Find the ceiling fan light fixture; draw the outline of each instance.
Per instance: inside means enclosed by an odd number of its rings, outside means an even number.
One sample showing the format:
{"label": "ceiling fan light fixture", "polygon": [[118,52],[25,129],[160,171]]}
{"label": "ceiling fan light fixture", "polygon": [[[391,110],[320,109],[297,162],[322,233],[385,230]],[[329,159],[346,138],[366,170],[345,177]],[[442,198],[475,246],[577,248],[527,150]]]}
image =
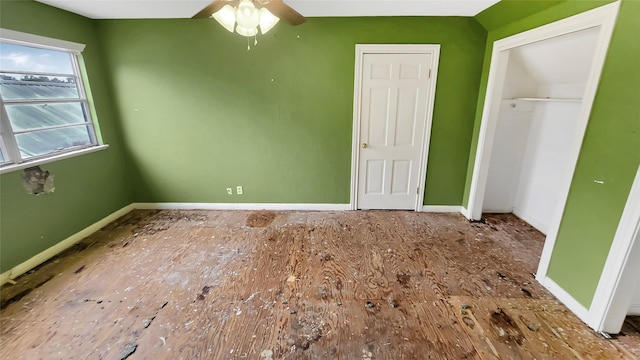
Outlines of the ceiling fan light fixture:
{"label": "ceiling fan light fixture", "polygon": [[244,27],[239,24],[238,25],[236,28],[236,32],[241,35],[244,36],[248,37],[257,35],[258,31],[256,27]]}
{"label": "ceiling fan light fixture", "polygon": [[269,11],[265,8],[261,8],[259,11],[259,24],[261,32],[264,35],[277,24],[280,19],[274,15]]}
{"label": "ceiling fan light fixture", "polygon": [[254,28],[258,26],[260,22],[260,14],[258,10],[253,3],[249,0],[242,0],[239,4],[236,10],[236,22],[239,24],[237,25],[246,28]]}
{"label": "ceiling fan light fixture", "polygon": [[215,13],[211,15],[217,22],[230,32],[234,32],[234,30],[236,19],[236,13],[233,7],[229,5],[224,5],[220,10]]}
{"label": "ceiling fan light fixture", "polygon": [[[276,11],[276,14],[282,16],[284,20],[293,25],[298,25],[305,21],[304,17],[293,9],[283,3],[282,0],[214,0],[211,4],[194,16],[194,18],[213,18],[229,32],[234,32],[246,37],[256,37],[258,33],[265,34],[269,31],[280,21],[280,17],[275,15],[268,8]],[[257,43],[257,37],[254,41],[255,46]]]}

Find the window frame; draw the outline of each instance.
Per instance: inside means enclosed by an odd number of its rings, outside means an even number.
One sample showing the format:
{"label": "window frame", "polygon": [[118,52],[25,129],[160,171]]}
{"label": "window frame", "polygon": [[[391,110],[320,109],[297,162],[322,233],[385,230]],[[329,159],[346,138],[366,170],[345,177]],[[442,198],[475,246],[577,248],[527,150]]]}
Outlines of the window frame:
{"label": "window frame", "polygon": [[[109,146],[102,144],[99,134],[99,129],[88,93],[88,81],[81,65],[81,53],[86,45],[77,43],[30,34],[0,28],[0,40],[4,43],[33,47],[48,50],[61,51],[69,54],[73,74],[64,74],[28,71],[13,71],[4,69],[0,70],[8,74],[43,76],[73,77],[78,94],[77,98],[24,99],[6,100],[0,96],[0,149],[4,158],[4,162],[0,162],[0,174],[26,168],[83,154],[105,149]],[[7,105],[61,104],[80,104],[85,121],[80,123],[66,124],[19,130],[13,130],[7,111]],[[21,155],[15,135],[56,129],[68,127],[86,127],[89,134],[89,144],[74,146],[25,159]]]}

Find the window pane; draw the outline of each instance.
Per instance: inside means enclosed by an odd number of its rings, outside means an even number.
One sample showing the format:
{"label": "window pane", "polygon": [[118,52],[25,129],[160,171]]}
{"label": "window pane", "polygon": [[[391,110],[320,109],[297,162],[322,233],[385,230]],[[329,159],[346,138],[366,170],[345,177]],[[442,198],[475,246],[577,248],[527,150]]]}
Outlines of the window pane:
{"label": "window pane", "polygon": [[4,73],[0,73],[0,94],[4,100],[23,100],[46,99],[60,99],[79,98],[78,90],[73,76],[66,77],[44,76]]}
{"label": "window pane", "polygon": [[18,131],[23,130],[60,125],[84,123],[85,119],[82,103],[50,103],[46,104],[14,105],[6,105],[7,113],[11,124],[14,131]]}
{"label": "window pane", "polygon": [[[0,122],[11,129],[3,129],[3,137],[8,140],[3,148],[7,153],[0,152],[0,162],[3,166],[16,160],[10,158],[12,154],[20,154],[25,161],[41,158],[67,151],[97,145],[87,101],[85,96],[75,50],[53,50],[34,44],[15,44],[10,40],[0,39],[0,98],[2,102],[2,113],[8,115]],[[81,44],[75,44],[73,48],[82,48]]]}
{"label": "window pane", "polygon": [[73,74],[73,68],[69,52],[45,49],[0,42],[0,52],[2,55],[0,58],[0,70],[7,72],[16,71],[23,71],[43,73]]}
{"label": "window pane", "polygon": [[44,130],[20,134],[15,135],[21,155],[25,159],[32,157],[51,153],[78,146],[88,145],[92,144],[88,126],[77,126],[66,128]]}

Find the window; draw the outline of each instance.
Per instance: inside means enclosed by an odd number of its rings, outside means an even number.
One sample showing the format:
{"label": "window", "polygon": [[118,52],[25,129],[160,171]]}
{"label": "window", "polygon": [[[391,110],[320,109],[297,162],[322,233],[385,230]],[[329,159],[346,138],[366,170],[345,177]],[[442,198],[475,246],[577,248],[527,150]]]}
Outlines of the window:
{"label": "window", "polygon": [[[24,163],[28,164],[45,159],[98,145],[96,134],[79,67],[79,55],[83,45],[26,34],[14,32],[2,29],[0,40],[0,101],[2,109],[0,124],[0,166],[7,166]],[[42,40],[36,43],[6,38],[7,33],[11,35],[19,34],[31,40]]]}

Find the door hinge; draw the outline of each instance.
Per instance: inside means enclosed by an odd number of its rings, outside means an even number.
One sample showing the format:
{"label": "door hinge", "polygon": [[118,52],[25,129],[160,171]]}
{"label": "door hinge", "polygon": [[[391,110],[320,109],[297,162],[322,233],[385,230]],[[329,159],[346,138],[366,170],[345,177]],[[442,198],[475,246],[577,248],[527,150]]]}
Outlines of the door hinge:
{"label": "door hinge", "polygon": [[429,69],[428,79],[429,78],[430,80],[431,77],[432,69]]}
{"label": "door hinge", "polygon": [[418,187],[417,186],[416,194],[420,195],[419,194],[420,188]]}

